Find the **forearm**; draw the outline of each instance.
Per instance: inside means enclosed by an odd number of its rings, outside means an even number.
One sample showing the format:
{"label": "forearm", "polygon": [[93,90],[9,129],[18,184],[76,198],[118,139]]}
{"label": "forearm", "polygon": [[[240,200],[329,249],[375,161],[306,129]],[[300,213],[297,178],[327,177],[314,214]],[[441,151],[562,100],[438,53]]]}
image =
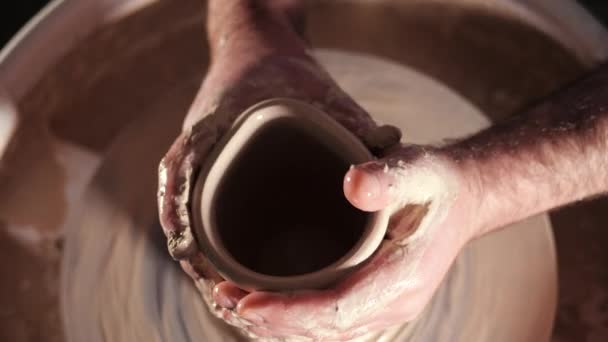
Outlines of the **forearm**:
{"label": "forearm", "polygon": [[237,54],[241,58],[247,58],[252,55],[258,56],[262,54],[280,53],[285,54],[301,54],[305,47],[298,33],[303,23],[303,12],[301,1],[297,0],[209,0],[207,4],[207,34],[213,60],[228,57],[232,54]]}
{"label": "forearm", "polygon": [[552,96],[523,114],[488,129],[455,145],[444,148],[444,152],[462,168],[464,173],[475,175],[471,185],[480,201],[476,210],[478,214],[478,235],[546,210],[608,191],[608,65],[604,65],[591,74]]}
{"label": "forearm", "polygon": [[211,62],[202,86],[190,109],[184,123],[184,128],[189,128],[209,113],[220,111],[237,113],[266,98],[286,96],[286,81],[296,84],[303,78],[290,69],[303,65],[310,66],[313,62],[312,58],[307,54],[305,42],[297,34],[295,25],[303,25],[303,12],[300,0],[208,0],[206,4],[206,31],[210,52]]}

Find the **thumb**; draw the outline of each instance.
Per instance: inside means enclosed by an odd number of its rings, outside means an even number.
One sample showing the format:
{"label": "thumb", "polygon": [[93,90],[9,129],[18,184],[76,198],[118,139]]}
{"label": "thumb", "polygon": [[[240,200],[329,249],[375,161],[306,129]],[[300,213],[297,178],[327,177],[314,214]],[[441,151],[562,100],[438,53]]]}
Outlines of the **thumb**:
{"label": "thumb", "polygon": [[343,185],[343,191],[348,201],[354,206],[361,210],[370,212],[381,210],[388,206],[391,202],[391,195],[390,190],[394,185],[394,174],[389,169],[388,165],[380,161],[372,161],[352,167],[345,175]]}
{"label": "thumb", "polygon": [[397,209],[407,204],[424,204],[433,200],[437,200],[449,194],[452,187],[450,173],[444,162],[434,154],[416,146],[402,149],[388,158],[364,163],[354,166],[346,173],[343,183],[343,190],[346,197],[352,205],[364,211],[379,211],[391,206]]}

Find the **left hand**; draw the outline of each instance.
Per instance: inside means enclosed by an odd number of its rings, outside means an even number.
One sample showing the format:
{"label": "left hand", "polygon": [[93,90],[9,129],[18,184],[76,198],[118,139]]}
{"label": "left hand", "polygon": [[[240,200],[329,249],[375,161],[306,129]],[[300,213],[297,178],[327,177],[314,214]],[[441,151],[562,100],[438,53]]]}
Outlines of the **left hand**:
{"label": "left hand", "polygon": [[259,0],[209,0],[207,30],[211,53],[211,64],[201,88],[184,122],[184,130],[175,141],[160,163],[158,201],[160,221],[167,239],[169,252],[177,260],[188,275],[193,278],[205,301],[214,313],[231,324],[242,327],[245,322],[236,318],[229,309],[233,309],[236,301],[246,293],[222,278],[198,248],[191,227],[189,213],[190,197],[198,170],[213,147],[241,113],[251,106],[264,100],[277,97],[292,98],[315,105],[365,142],[371,149],[380,150],[399,141],[400,133],[396,129],[388,127],[378,128],[370,116],[339,88],[329,75],[306,51],[306,46],[297,33],[302,30],[299,2],[292,0],[265,1]]}

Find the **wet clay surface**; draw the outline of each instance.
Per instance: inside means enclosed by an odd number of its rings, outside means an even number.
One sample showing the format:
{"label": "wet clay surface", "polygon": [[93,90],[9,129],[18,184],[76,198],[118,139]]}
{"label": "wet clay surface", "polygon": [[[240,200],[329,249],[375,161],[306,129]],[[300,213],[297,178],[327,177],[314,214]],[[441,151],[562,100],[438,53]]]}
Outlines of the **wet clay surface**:
{"label": "wet clay surface", "polygon": [[[363,1],[349,5],[332,2],[311,4],[310,39],[315,46],[373,53],[417,68],[455,89],[495,119],[508,115],[580,74],[583,68],[570,54],[547,37],[487,9],[419,1],[374,3]],[[186,79],[202,79],[207,61],[203,36],[203,24],[199,1],[189,0],[175,6],[172,1],[155,4],[96,32],[59,62],[18,105],[20,114],[28,120],[50,120],[52,135],[102,153],[125,124],[143,113],[151,99],[158,99]],[[0,255],[0,341],[60,341],[62,336],[57,295],[59,258],[61,209],[47,211],[49,207],[33,206],[33,211],[41,214],[15,218],[10,206],[1,214]],[[560,267],[560,300],[554,336],[555,341],[581,341],[585,335],[590,342],[608,339],[607,320],[608,257],[605,253],[608,237],[605,227],[607,201],[603,199],[560,210],[553,214]],[[2,181],[15,185],[31,180],[15,166],[30,163],[15,153],[25,146],[17,141],[8,157],[23,160],[3,166]],[[34,227],[34,241],[25,245],[6,231],[6,226],[24,219],[23,233]],[[60,170],[35,175],[38,182],[51,190],[62,182]],[[27,191],[24,197],[36,193],[37,189],[8,186],[2,191]],[[54,197],[47,202],[63,203],[61,191],[50,191]],[[42,158],[48,158],[48,145],[44,145],[35,150]],[[185,96],[193,99],[195,90],[193,86]],[[40,241],[39,236],[54,236],[51,240]],[[182,107],[175,115],[183,116],[185,112]],[[341,18],[341,25],[335,25],[335,17]],[[3,193],[4,199],[14,196]]]}

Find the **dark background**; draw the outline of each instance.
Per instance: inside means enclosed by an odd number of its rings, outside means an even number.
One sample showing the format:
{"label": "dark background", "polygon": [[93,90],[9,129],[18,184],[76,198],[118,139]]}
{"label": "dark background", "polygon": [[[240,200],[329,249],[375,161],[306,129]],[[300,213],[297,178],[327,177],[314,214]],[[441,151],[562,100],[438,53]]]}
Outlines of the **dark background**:
{"label": "dark background", "polygon": [[47,0],[21,0],[17,1],[2,1],[0,5],[0,46],[4,46],[13,35],[34,15],[46,4],[50,1]]}
{"label": "dark background", "polygon": [[[12,36],[36,13],[49,1],[47,0],[21,0],[19,1],[3,1],[0,5],[0,47],[5,45]],[[604,0],[577,0],[585,6],[598,18],[606,25],[608,24],[608,1]]]}

